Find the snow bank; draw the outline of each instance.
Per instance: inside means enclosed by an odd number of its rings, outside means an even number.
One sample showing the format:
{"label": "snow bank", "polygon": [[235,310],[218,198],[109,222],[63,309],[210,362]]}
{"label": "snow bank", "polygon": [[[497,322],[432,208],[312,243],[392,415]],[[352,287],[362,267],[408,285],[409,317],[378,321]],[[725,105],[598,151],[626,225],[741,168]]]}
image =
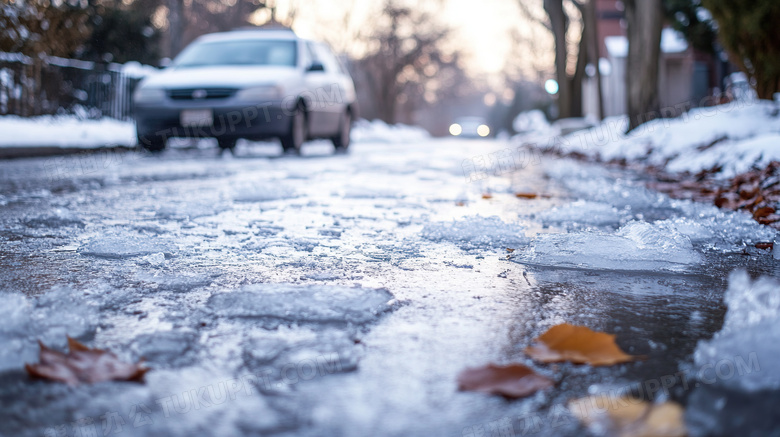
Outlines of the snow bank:
{"label": "snow bank", "polygon": [[591,231],[562,234],[542,234],[537,237],[531,249],[518,254],[514,259],[519,262],[550,266],[602,270],[653,271],[661,270],[672,271],[684,271],[690,266],[702,263],[702,258],[694,249],[689,238],[667,223],[632,222],[620,228],[615,234]]}
{"label": "snow bank", "polygon": [[321,285],[297,286],[282,284],[260,284],[245,287],[240,290],[215,294],[209,298],[207,305],[216,315],[221,317],[263,319],[275,327],[280,324],[291,323],[353,324],[362,325],[374,321],[382,314],[392,309],[391,301],[395,298],[390,292],[384,289],[353,288]]}
{"label": "snow bank", "polygon": [[698,172],[720,166],[722,170],[718,176],[728,178],[748,170],[753,166],[761,167],[774,160],[780,160],[780,112],[775,102],[755,100],[741,100],[724,105],[696,108],[677,118],[656,120],[646,123],[627,135],[624,134],[628,121],[626,117],[613,117],[604,120],[599,126],[562,137],[548,136],[518,136],[518,140],[534,143],[545,149],[557,149],[564,153],[579,153],[596,159],[637,161],[656,166],[665,166],[668,170],[678,172]]}
{"label": "snow bank", "polygon": [[41,147],[82,148],[96,148],[108,146],[116,146],[135,147],[136,141],[135,124],[131,121],[122,121],[106,118],[95,120],[81,119],[75,116],[45,116],[26,118],[15,116],[0,116],[0,147],[6,148],[40,146]]}
{"label": "snow bank", "polygon": [[[765,276],[753,282],[745,271],[738,271],[731,274],[729,280],[729,287],[725,295],[725,302],[728,307],[723,327],[711,340],[699,341],[694,354],[694,361],[698,369],[713,369],[703,377],[714,378],[727,387],[749,391],[756,391],[770,389],[775,390],[780,389],[780,323],[780,283]],[[742,363],[759,367],[740,372],[733,368]],[[727,370],[729,377],[725,377]]]}
{"label": "snow bank", "polygon": [[427,139],[431,136],[426,130],[420,127],[400,124],[390,125],[380,120],[369,121],[362,119],[354,123],[351,137],[352,141],[368,143],[372,142],[379,143],[404,143]]}
{"label": "snow bank", "polygon": [[420,235],[425,239],[435,242],[451,242],[465,250],[484,248],[515,248],[526,245],[529,241],[524,232],[524,228],[519,225],[506,223],[496,216],[489,217],[471,216],[459,221],[443,222],[436,222],[425,225]]}

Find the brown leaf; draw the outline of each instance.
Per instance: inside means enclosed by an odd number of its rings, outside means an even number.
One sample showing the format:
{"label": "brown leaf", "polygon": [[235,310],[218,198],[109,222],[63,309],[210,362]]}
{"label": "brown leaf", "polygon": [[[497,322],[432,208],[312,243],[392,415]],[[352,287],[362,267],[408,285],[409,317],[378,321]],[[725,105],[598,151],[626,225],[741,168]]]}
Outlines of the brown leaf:
{"label": "brown leaf", "polygon": [[640,399],[602,395],[597,395],[573,400],[568,403],[569,410],[585,425],[600,430],[599,434],[605,434],[623,437],[685,437],[688,433],[684,423],[684,410],[679,404],[672,402],[666,402],[659,404],[651,404]]}
{"label": "brown leaf", "polygon": [[493,198],[492,194],[488,193],[484,193],[483,195],[482,193],[482,198],[485,199],[491,199]]}
{"label": "brown leaf", "polygon": [[529,199],[534,199],[538,197],[538,195],[534,193],[515,193],[515,196],[518,198]]}
{"label": "brown leaf", "polygon": [[775,209],[771,207],[762,207],[757,209],[753,212],[753,216],[755,220],[756,219],[767,217],[774,213],[775,213]]}
{"label": "brown leaf", "polygon": [[503,366],[489,364],[483,367],[467,369],[461,372],[458,377],[459,389],[463,391],[476,391],[491,394],[495,394],[514,399],[529,396],[538,391],[555,385],[552,380],[536,373],[528,367],[518,364]]}
{"label": "brown leaf", "polygon": [[512,248],[506,248],[506,251],[510,253],[512,253],[516,250]]}
{"label": "brown leaf", "polygon": [[766,250],[772,250],[774,246],[774,242],[757,242],[759,243],[755,243],[755,247],[759,249]]}
{"label": "brown leaf", "polygon": [[607,365],[629,362],[637,358],[623,352],[614,342],[614,335],[593,331],[586,327],[565,323],[554,326],[535,340],[536,344],[525,349],[525,353],[535,360],[546,363],[567,361],[579,364],[589,364],[594,366]]}
{"label": "brown leaf", "polygon": [[122,362],[111,352],[98,349],[91,349],[68,336],[69,353],[65,354],[49,348],[39,341],[40,351],[39,364],[26,364],[25,368],[30,376],[64,383],[73,386],[83,383],[93,383],[110,380],[142,382],[144,375],[149,369],[139,365],[142,363],[132,364]]}
{"label": "brown leaf", "polygon": [[457,201],[455,205],[460,207],[465,206],[465,202],[461,201]]}

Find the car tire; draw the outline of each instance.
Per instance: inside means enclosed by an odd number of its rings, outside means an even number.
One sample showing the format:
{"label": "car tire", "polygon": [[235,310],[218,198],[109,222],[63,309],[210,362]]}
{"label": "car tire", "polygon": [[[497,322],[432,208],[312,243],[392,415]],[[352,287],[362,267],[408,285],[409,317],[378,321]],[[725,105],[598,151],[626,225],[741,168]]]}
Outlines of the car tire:
{"label": "car tire", "polygon": [[299,103],[291,117],[288,133],[280,138],[284,152],[287,153],[291,153],[300,154],[303,143],[306,141],[308,135],[307,116],[304,105]]}
{"label": "car tire", "polygon": [[148,151],[154,153],[158,153],[163,151],[166,147],[166,138],[158,135],[142,135],[140,134],[137,136],[138,140],[138,144]]}
{"label": "car tire", "polygon": [[346,110],[342,117],[340,118],[339,129],[338,133],[334,136],[331,139],[337,153],[343,153],[347,151],[351,142],[350,138],[352,125],[352,115],[350,110]]}
{"label": "car tire", "polygon": [[217,140],[218,146],[221,151],[230,150],[231,152],[235,149],[237,141],[236,139],[235,139],[218,138]]}

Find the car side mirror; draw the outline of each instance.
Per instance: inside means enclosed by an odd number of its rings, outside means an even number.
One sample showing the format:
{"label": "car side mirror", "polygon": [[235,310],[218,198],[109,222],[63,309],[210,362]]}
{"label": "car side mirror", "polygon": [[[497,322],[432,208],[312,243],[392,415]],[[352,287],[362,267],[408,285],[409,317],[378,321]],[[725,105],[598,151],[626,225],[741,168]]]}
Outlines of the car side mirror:
{"label": "car side mirror", "polygon": [[310,72],[324,72],[325,70],[324,66],[322,63],[314,61],[308,68],[307,71]]}

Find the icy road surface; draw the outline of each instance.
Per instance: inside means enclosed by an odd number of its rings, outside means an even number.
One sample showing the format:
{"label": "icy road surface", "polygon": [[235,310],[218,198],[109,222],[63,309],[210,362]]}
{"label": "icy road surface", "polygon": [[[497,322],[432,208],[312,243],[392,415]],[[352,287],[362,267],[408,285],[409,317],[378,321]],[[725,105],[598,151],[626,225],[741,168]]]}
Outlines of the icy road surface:
{"label": "icy road surface", "polygon": [[[771,277],[752,284],[748,276],[778,276],[778,261],[754,243],[774,240],[775,234],[746,217],[649,192],[630,174],[558,159],[523,160],[524,168],[501,167],[500,174],[479,179],[472,166],[509,146],[499,141],[445,140],[396,144],[357,143],[348,155],[334,155],[326,143],[309,144],[303,157],[278,156],[278,146],[244,144],[234,157],[217,157],[214,150],[171,150],[158,157],[132,154],[91,160],[77,157],[0,162],[0,345],[0,436],[444,436],[583,435],[586,431],[565,407],[569,399],[636,386],[645,398],[674,399],[684,404],[692,435],[733,435],[748,423],[758,431],[773,429],[780,379],[777,364],[780,297]],[[28,379],[22,366],[37,361],[37,340],[62,350],[68,335],[134,362],[143,357],[151,368],[144,384],[113,382],[74,387]],[[522,350],[549,327],[563,321],[617,334],[617,342],[625,351],[647,359],[612,367],[533,364]],[[518,401],[456,390],[460,370],[490,363],[521,362],[556,380],[555,387]],[[539,195],[532,199],[515,197],[515,192]]]}

